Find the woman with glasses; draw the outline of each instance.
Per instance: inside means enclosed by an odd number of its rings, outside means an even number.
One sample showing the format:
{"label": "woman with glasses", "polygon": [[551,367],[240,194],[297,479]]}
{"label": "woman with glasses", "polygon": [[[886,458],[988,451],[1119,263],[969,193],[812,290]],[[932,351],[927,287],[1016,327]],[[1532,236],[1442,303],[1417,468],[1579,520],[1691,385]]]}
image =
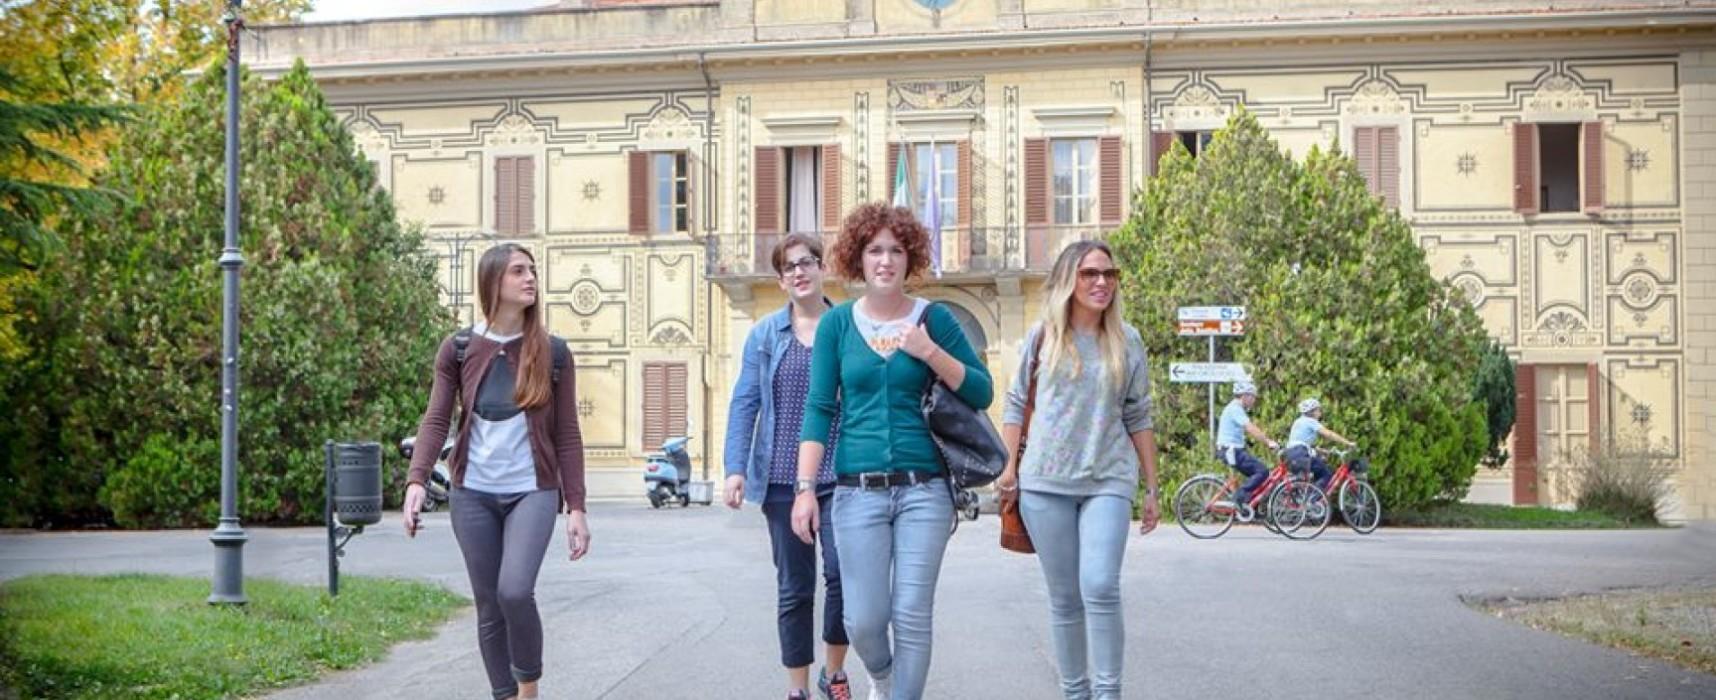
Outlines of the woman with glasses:
{"label": "woman with glasses", "polygon": [[[1041,321],[1027,334],[1019,368],[1006,395],[1002,434],[1012,459],[997,482],[1003,498],[1015,497],[1044,574],[1050,602],[1051,632],[1063,693],[1068,700],[1121,698],[1124,633],[1119,577],[1134,501],[1143,482],[1141,535],[1151,532],[1158,522],[1156,454],[1145,348],[1137,330],[1122,321],[1118,270],[1106,243],[1082,240],[1064,249],[1050,273]],[[1027,403],[1033,404],[1024,455],[1017,454]],[[1037,377],[1034,396],[1027,395],[1033,371]]]}
{"label": "woman with glasses", "polygon": [[[725,503],[736,510],[747,500],[760,505],[768,525],[777,577],[777,620],[781,657],[789,679],[788,700],[808,700],[809,668],[814,660],[815,602],[817,555],[815,543],[801,541],[793,532],[791,520],[806,397],[809,393],[811,359],[820,324],[831,304],[823,293],[822,243],[814,235],[795,233],[787,235],[774,249],[770,259],[789,301],[786,306],[762,318],[748,335],[743,352],[740,376],[729,406],[724,459],[726,467]],[[852,693],[843,667],[848,645],[843,619],[841,575],[833,532],[825,527],[820,536],[825,595],[821,638],[826,646],[825,664],[818,676],[818,687],[825,700],[848,700]],[[832,449],[818,461],[812,488],[820,517],[829,521],[834,484]],[[838,439],[838,416],[830,427],[830,446]]]}

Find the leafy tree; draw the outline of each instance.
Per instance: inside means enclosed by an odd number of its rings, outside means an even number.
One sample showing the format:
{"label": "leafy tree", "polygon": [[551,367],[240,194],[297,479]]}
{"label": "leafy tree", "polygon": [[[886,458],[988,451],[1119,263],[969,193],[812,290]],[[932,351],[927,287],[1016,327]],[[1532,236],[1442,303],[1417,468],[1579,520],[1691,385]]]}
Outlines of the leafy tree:
{"label": "leafy tree", "polygon": [[[12,456],[3,483],[18,486],[12,520],[115,520],[125,526],[206,525],[217,507],[220,373],[220,273],[213,260],[223,243],[224,77],[218,65],[189,86],[180,99],[149,106],[123,133],[98,184],[129,195],[127,203],[99,215],[69,217],[65,253],[46,269],[28,308],[53,343],[32,383],[21,395],[36,450]],[[432,262],[421,255],[421,236],[398,225],[393,206],[302,63],[272,84],[245,76],[241,109],[243,304],[242,315],[241,508],[251,521],[311,521],[321,517],[323,440],[391,440],[412,429],[427,397],[428,359],[452,322],[439,303]]]}
{"label": "leafy tree", "polygon": [[[20,268],[33,269],[56,240],[49,228],[52,220],[64,209],[90,210],[106,202],[105,192],[53,181],[81,179],[83,172],[78,162],[43,141],[44,137],[69,142],[123,120],[126,112],[119,107],[73,103],[30,103],[17,98],[20,81],[11,73],[0,66],[0,275],[9,275]],[[0,333],[6,332],[10,326],[0,325]]]}
{"label": "leafy tree", "polygon": [[1130,319],[1142,332],[1150,353],[1168,494],[1185,476],[1218,468],[1207,433],[1205,387],[1167,382],[1169,361],[1203,359],[1203,345],[1176,336],[1174,318],[1177,306],[1239,304],[1248,306],[1247,336],[1223,341],[1227,359],[1247,364],[1260,388],[1260,402],[1252,417],[1271,434],[1282,439],[1300,398],[1320,397],[1329,426],[1358,441],[1371,461],[1377,486],[1384,500],[1400,507],[1463,493],[1487,445],[1483,404],[1472,400],[1472,380],[1486,336],[1477,317],[1460,296],[1432,275],[1407,223],[1370,194],[1353,161],[1338,151],[1313,150],[1299,163],[1284,155],[1252,115],[1241,111],[1196,159],[1177,145],[1138,196],[1132,219],[1109,237],[1133,283],[1125,288]]}
{"label": "leafy tree", "polygon": [[1485,345],[1480,366],[1474,383],[1473,399],[1485,404],[1489,446],[1482,463],[1487,467],[1500,468],[1506,464],[1510,456],[1504,445],[1514,425],[1516,416],[1515,364],[1500,344],[1493,340]]}

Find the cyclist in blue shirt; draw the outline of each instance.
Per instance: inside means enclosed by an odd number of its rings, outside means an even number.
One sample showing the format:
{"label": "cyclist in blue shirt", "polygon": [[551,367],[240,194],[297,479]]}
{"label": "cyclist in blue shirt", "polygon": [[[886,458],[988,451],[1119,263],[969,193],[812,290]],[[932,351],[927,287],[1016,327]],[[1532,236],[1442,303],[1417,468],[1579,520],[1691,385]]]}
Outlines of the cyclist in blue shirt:
{"label": "cyclist in blue shirt", "polygon": [[1320,420],[1323,414],[1320,402],[1317,398],[1307,398],[1298,405],[1300,415],[1291,426],[1285,453],[1289,467],[1296,472],[1310,471],[1314,475],[1318,488],[1326,488],[1332,473],[1328,463],[1315,449],[1315,445],[1320,436],[1353,447],[1356,443],[1326,428]]}
{"label": "cyclist in blue shirt", "polygon": [[1234,508],[1240,521],[1249,521],[1253,515],[1249,502],[1253,491],[1267,479],[1268,468],[1265,463],[1249,453],[1246,447],[1248,436],[1268,445],[1271,450],[1279,450],[1281,446],[1250,420],[1248,411],[1257,402],[1257,386],[1249,381],[1240,381],[1234,385],[1234,397],[1221,412],[1216,439],[1217,456],[1225,464],[1248,477],[1236,492],[1232,503],[1217,501],[1213,506]]}

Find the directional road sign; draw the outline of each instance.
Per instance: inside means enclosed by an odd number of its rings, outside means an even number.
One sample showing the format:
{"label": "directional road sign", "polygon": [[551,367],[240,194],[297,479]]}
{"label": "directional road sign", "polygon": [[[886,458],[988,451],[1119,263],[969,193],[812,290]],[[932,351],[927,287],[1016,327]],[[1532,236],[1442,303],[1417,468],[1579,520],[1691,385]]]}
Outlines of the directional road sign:
{"label": "directional road sign", "polygon": [[1203,363],[1170,363],[1170,381],[1181,383],[1230,383],[1245,380],[1250,376],[1240,363],[1201,362]]}

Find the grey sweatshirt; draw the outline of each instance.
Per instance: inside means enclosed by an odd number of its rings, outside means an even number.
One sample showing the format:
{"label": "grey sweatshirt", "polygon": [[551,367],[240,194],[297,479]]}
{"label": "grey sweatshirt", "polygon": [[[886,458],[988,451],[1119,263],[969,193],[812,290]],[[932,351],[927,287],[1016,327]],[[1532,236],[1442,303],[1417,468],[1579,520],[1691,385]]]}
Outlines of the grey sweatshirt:
{"label": "grey sweatshirt", "polygon": [[[1138,456],[1129,436],[1153,427],[1146,352],[1139,333],[1128,324],[1124,327],[1127,353],[1121,387],[1115,387],[1109,379],[1096,335],[1074,332],[1075,345],[1081,357],[1081,370],[1074,376],[1071,358],[1063,359],[1060,371],[1052,377],[1041,367],[1026,450],[1019,464],[1020,489],[1068,495],[1114,494],[1130,499],[1135,496],[1139,474]],[[1023,422],[1031,360],[1029,351],[1043,331],[1040,323],[1027,333],[1019,367],[1005,398],[1003,423],[1017,425]]]}

